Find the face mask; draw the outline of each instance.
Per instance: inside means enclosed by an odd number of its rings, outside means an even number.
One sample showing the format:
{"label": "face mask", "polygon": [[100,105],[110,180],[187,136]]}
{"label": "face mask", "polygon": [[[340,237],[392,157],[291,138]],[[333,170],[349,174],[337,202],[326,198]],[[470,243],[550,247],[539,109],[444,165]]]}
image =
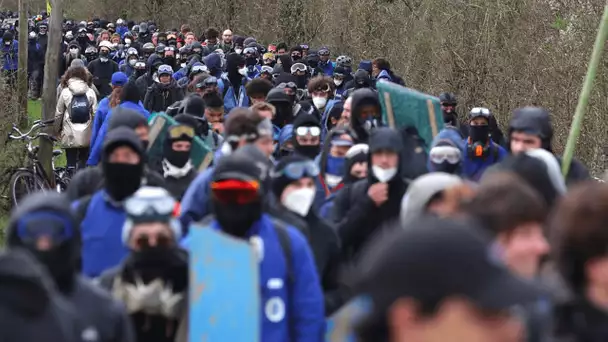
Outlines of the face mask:
{"label": "face mask", "polygon": [[384,169],[378,166],[374,165],[373,164],[372,169],[373,174],[378,181],[382,183],[385,183],[391,180],[395,176],[397,172],[397,168],[395,167],[387,169]]}
{"label": "face mask", "polygon": [[439,164],[431,162],[432,168],[435,172],[443,172],[451,174],[455,174],[459,168],[460,167],[460,163],[454,164],[450,164],[449,162],[445,161]]}
{"label": "face mask", "polygon": [[321,97],[313,96],[312,101],[315,106],[317,109],[321,109],[325,107],[327,103],[327,98],[325,97]]}
{"label": "face mask", "polygon": [[106,57],[100,57],[100,61],[104,63],[108,62],[110,60]]}
{"label": "face mask", "polygon": [[469,133],[471,141],[475,142],[479,142],[485,144],[489,139],[489,126],[487,125],[483,125],[479,126],[470,126]]}
{"label": "face mask", "polygon": [[296,152],[304,156],[314,160],[317,155],[319,154],[320,150],[320,145],[307,145],[301,146],[303,145],[297,145],[295,148]]}
{"label": "face mask", "polygon": [[180,64],[181,68],[185,68],[187,65],[187,63],[182,63]]}
{"label": "face mask", "polygon": [[297,61],[301,59],[302,57],[298,55],[294,55],[296,56],[292,56],[292,60],[295,61]]}
{"label": "face mask", "polygon": [[362,128],[364,129],[368,132],[372,130],[372,128],[374,128],[378,126],[378,123],[376,119],[369,119],[364,122],[363,121]]}
{"label": "face mask", "polygon": [[181,168],[185,166],[186,164],[190,159],[190,151],[178,151],[170,150],[170,151],[165,157],[166,160],[171,164],[176,167]]}
{"label": "face mask", "polygon": [[314,201],[315,196],[316,192],[314,188],[300,188],[289,193],[283,198],[282,203],[287,209],[303,217],[307,215]]}
{"label": "face mask", "polygon": [[339,87],[343,82],[343,80],[334,79],[334,81],[333,79],[335,85]]}
{"label": "face mask", "polygon": [[6,41],[5,44],[5,46],[10,46],[11,44],[11,42],[10,41]]}
{"label": "face mask", "polygon": [[235,53],[237,54],[241,54],[243,50],[241,49],[235,49]]}
{"label": "face mask", "polygon": [[118,163],[104,163],[103,168],[105,180],[105,187],[108,194],[116,201],[121,201],[134,193],[140,186],[143,174],[143,164],[135,164],[137,165]]}
{"label": "face mask", "polygon": [[80,49],[73,48],[69,50],[69,51],[72,56],[76,56],[78,54],[79,50]]}
{"label": "face mask", "polygon": [[262,214],[262,201],[243,205],[237,204],[227,204],[213,203],[214,214],[223,231],[236,237],[244,237],[255,222],[259,220]]}
{"label": "face mask", "polygon": [[253,66],[257,64],[257,59],[254,57],[248,57],[246,60],[246,65],[249,66]]}
{"label": "face mask", "polygon": [[247,74],[247,67],[242,67],[244,68],[241,68],[238,70],[239,74],[243,75],[241,76],[246,76]]}
{"label": "face mask", "polygon": [[132,43],[132,40],[128,38],[126,39],[125,40],[125,44],[129,45],[130,44]]}
{"label": "face mask", "polygon": [[136,59],[133,59],[129,60],[129,65],[133,67],[134,67],[137,62],[137,61]]}
{"label": "face mask", "polygon": [[39,261],[46,267],[58,288],[64,292],[72,289],[74,280],[74,276],[77,272],[76,267],[76,257],[74,254],[74,249],[70,242],[67,242],[51,250],[45,251],[41,251],[27,248],[36,258]]}
{"label": "face mask", "polygon": [[344,172],[345,158],[341,157],[334,157],[330,155],[327,158],[326,167],[326,171],[328,174],[335,175],[343,175]]}
{"label": "face mask", "polygon": [[105,51],[103,51],[99,53],[100,57],[107,57],[109,56],[109,52]]}

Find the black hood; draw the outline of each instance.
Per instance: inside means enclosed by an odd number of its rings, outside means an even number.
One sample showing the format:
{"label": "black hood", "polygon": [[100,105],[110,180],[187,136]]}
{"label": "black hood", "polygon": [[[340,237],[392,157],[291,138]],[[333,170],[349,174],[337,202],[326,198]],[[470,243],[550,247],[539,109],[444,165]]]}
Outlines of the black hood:
{"label": "black hood", "polygon": [[[545,108],[539,107],[533,107],[529,106],[516,109],[513,113],[509,126],[508,139],[513,131],[520,131],[526,133],[535,135],[541,138],[542,142],[542,147],[552,153],[551,142],[553,135],[553,131],[549,112]],[[510,150],[510,143],[506,145]]]}
{"label": "black hood", "polygon": [[399,156],[400,160],[398,163],[398,170],[396,175],[390,182],[402,179],[402,165],[401,161],[403,150],[403,141],[400,133],[393,129],[385,127],[381,127],[374,130],[370,136],[369,141],[368,170],[368,178],[370,179],[370,183],[374,183],[378,182],[372,171],[372,164],[371,162],[372,154],[380,150],[390,150],[396,152]]}
{"label": "black hood", "polygon": [[229,74],[238,74],[238,70],[240,65],[245,65],[245,61],[244,57],[235,53],[231,53],[227,55],[226,60],[226,69]]}
{"label": "black hood", "polygon": [[150,76],[152,76],[154,72],[154,66],[156,66],[164,64],[162,58],[156,54],[154,53],[149,56],[147,62],[148,74]]}
{"label": "black hood", "polygon": [[147,125],[147,121],[145,117],[140,113],[134,110],[130,109],[122,108],[120,106],[112,110],[112,115],[110,118],[108,125],[108,132],[118,127],[127,127],[133,130],[138,127]]}
{"label": "black hood", "polygon": [[362,127],[362,123],[360,121],[360,112],[363,105],[376,105],[379,109],[378,115],[380,115],[381,107],[377,92],[368,88],[362,88],[364,89],[359,89],[353,92],[351,96],[352,100],[351,107],[351,113],[350,126],[356,135],[357,142],[362,143],[366,143],[369,135],[366,130]]}
{"label": "black hood", "polygon": [[104,142],[103,147],[103,159],[104,163],[105,163],[109,155],[116,147],[123,146],[128,146],[132,148],[135,152],[142,156],[144,155],[144,148],[142,142],[133,130],[129,128],[125,127],[118,127],[109,131]]}
{"label": "black hood", "polygon": [[0,255],[0,302],[9,309],[21,315],[32,316],[40,316],[46,311],[50,303],[52,292],[52,283],[45,273],[43,269],[27,251],[19,249],[14,249]]}
{"label": "black hood", "polygon": [[372,82],[369,73],[364,70],[360,69],[355,72],[354,77],[355,88],[358,89],[371,87]]}

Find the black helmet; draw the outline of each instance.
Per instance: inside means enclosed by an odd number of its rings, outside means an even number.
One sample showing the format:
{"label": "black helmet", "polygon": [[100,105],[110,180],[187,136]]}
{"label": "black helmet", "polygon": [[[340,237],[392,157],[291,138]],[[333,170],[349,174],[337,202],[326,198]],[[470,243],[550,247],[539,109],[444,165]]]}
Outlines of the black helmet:
{"label": "black helmet", "polygon": [[444,92],[439,95],[439,99],[442,104],[444,103],[446,104],[457,105],[457,100],[456,96],[452,93],[446,92]]}

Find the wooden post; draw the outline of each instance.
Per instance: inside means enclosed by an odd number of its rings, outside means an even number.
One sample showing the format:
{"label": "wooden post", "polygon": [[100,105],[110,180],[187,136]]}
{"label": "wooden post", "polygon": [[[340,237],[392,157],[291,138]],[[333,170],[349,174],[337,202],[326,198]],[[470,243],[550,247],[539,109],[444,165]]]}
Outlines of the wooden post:
{"label": "wooden post", "polygon": [[18,66],[17,85],[19,122],[22,127],[27,126],[28,122],[27,100],[28,98],[28,78],[27,74],[28,58],[28,22],[27,11],[25,3],[26,0],[18,0],[19,12],[19,28],[18,26],[19,33],[18,40],[19,44],[18,51]]}
{"label": "wooden post", "polygon": [[[43,120],[53,119],[55,115],[57,96],[57,83],[59,68],[59,58],[62,52],[63,0],[52,0],[52,10],[50,18],[48,36],[48,45],[45,58],[45,65],[43,86],[42,111]],[[51,167],[53,144],[46,139],[40,139],[39,159],[45,171],[49,183],[54,188],[54,179]],[[55,134],[52,127],[47,127],[46,132],[50,134]]]}

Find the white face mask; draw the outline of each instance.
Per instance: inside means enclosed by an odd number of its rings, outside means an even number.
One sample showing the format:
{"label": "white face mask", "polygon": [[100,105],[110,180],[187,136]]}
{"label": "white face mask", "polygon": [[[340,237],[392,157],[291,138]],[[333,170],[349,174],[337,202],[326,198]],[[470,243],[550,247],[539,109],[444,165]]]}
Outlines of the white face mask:
{"label": "white face mask", "polygon": [[182,63],[179,65],[183,68],[185,68],[187,65],[187,63]]}
{"label": "white face mask", "polygon": [[235,53],[240,54],[241,54],[242,50],[243,49],[235,49]]}
{"label": "white face mask", "polygon": [[125,38],[125,44],[129,45],[130,44],[132,43],[132,40],[127,38],[126,40]]}
{"label": "white face mask", "polygon": [[395,176],[397,172],[397,168],[395,167],[387,169],[384,169],[378,166],[374,165],[373,164],[372,169],[373,175],[377,178],[379,182],[385,183],[391,180]]}
{"label": "white face mask", "polygon": [[69,50],[70,54],[75,56],[76,55],[78,54],[79,50],[80,49],[74,48],[73,48]]}
{"label": "white face mask", "polygon": [[100,57],[100,61],[104,63],[107,62],[108,62],[109,59],[106,57]]}
{"label": "white face mask", "polygon": [[136,62],[137,64],[137,59],[133,59],[129,60],[129,65],[131,66],[135,66]]}
{"label": "white face mask", "polygon": [[243,75],[241,76],[246,76],[247,74],[247,67],[244,67],[239,69],[239,74]]}
{"label": "white face mask", "polygon": [[334,81],[333,79],[335,85],[338,86],[340,86],[343,82],[343,80],[334,79]]}
{"label": "white face mask", "polygon": [[314,201],[315,195],[315,188],[302,188],[293,191],[288,194],[283,198],[282,203],[287,209],[303,217],[307,215]]}
{"label": "white face mask", "polygon": [[324,108],[327,102],[327,98],[325,97],[319,97],[313,96],[312,101],[316,108],[319,109]]}

